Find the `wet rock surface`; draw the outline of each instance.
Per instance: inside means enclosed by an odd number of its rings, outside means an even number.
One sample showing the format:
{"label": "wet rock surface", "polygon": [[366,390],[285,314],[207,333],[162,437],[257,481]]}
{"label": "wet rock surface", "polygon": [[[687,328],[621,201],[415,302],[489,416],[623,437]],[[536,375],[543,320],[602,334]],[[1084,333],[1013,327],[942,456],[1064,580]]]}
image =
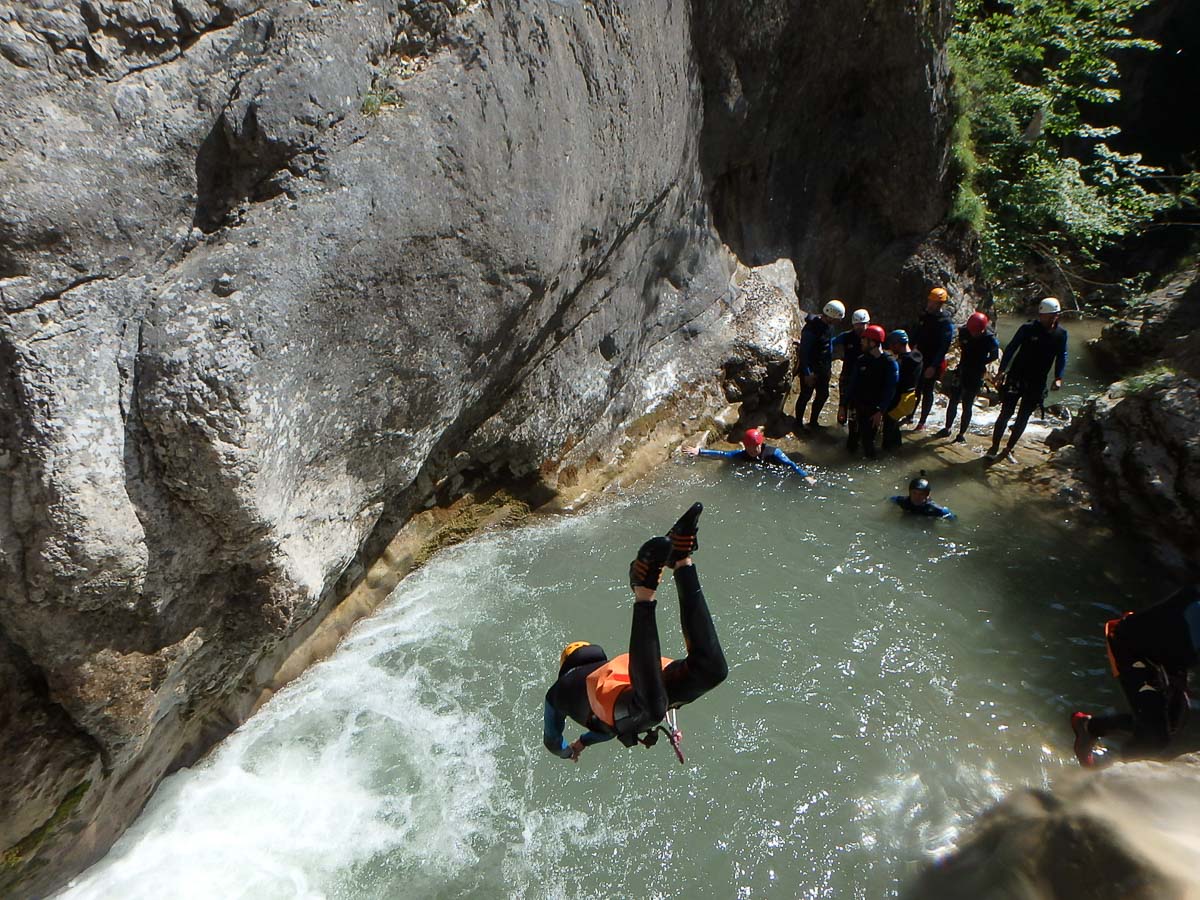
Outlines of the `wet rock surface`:
{"label": "wet rock surface", "polygon": [[1193,754],[1170,764],[1147,762],[1120,764],[1097,773],[1082,773],[1051,791],[1029,790],[1014,793],[978,819],[962,848],[924,873],[904,896],[911,898],[1038,900],[1160,900],[1200,896],[1200,855],[1193,839],[1195,810],[1200,802],[1200,755]]}
{"label": "wet rock surface", "polygon": [[1157,360],[1162,360],[1200,378],[1200,262],[1196,262],[1181,269],[1165,280],[1164,284],[1139,300],[1119,319],[1106,326],[1099,340],[1092,343],[1089,348],[1109,371],[1118,376],[1133,373]]}
{"label": "wet rock surface", "polygon": [[1087,504],[1107,515],[1116,529],[1143,549],[1156,571],[1178,581],[1200,576],[1200,381],[1188,376],[1163,373],[1118,383],[1105,395],[1090,400],[1070,426],[1052,434],[1050,444],[1059,450],[1053,463],[1081,475]]}
{"label": "wet rock surface", "polygon": [[[414,511],[485,483],[544,480],[609,454],[631,422],[700,384],[719,383],[731,340],[744,332],[745,391],[777,391],[780,337],[738,324],[729,245],[755,263],[795,255],[805,307],[835,288],[850,298],[895,290],[946,211],[945,4],[924,5],[922,14],[861,0],[839,10],[796,0],[760,12],[723,2],[624,4],[233,0],[122,3],[0,2],[0,537],[0,709],[4,709],[0,889],[39,894],[106,850],[166,771],[192,761],[245,715],[292,645]],[[853,111],[856,158],[834,159],[850,132],[829,129]],[[747,156],[752,132],[763,127],[770,138]],[[833,82],[846,91],[813,106]],[[761,223],[731,238],[736,221]],[[869,278],[851,277],[868,258]]]}

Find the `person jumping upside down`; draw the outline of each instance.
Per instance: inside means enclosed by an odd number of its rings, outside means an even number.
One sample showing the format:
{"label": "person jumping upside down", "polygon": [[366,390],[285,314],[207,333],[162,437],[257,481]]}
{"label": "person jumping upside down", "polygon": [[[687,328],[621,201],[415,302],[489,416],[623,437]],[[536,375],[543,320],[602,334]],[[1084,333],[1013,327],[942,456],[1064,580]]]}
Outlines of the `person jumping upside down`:
{"label": "person jumping upside down", "polygon": [[[609,660],[600,646],[583,641],[570,644],[563,650],[557,679],[545,695],[544,744],[549,753],[575,762],[587,747],[616,737],[623,745],[652,744],[656,728],[670,711],[699,698],[726,679],[728,669],[691,555],[698,547],[696,536],[702,505],[696,502],[664,537],[653,538],[644,543],[630,566],[630,582],[634,598],[629,652]],[[672,569],[680,604],[681,623],[687,656],[679,661],[662,657],[656,620],[656,592],[664,566]],[[563,733],[568,717],[587,729],[576,741],[567,744]]]}

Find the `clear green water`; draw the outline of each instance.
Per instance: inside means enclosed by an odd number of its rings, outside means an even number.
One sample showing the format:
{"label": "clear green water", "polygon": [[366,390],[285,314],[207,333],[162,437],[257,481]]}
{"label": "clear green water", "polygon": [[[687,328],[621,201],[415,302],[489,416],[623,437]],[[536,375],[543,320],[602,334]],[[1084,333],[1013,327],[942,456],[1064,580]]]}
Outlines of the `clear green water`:
{"label": "clear green water", "polygon": [[[1066,721],[1071,709],[1117,699],[1106,673],[1099,625],[1120,606],[1121,554],[1028,507],[1000,505],[972,463],[939,472],[934,495],[961,515],[957,523],[917,521],[882,502],[910,476],[904,462],[823,471],[821,487],[706,460],[670,465],[633,494],[446,551],[399,586],[383,609],[358,625],[336,654],[285,690],[198,766],[169,778],[118,846],[66,893],[71,897],[407,898],[412,897],[883,897],[895,895],[922,864],[953,846],[967,820],[1015,785],[1043,784],[1072,762]],[[628,639],[630,600],[624,572],[635,547],[697,499],[706,504],[697,563],[731,666],[730,680],[679,715],[689,764],[680,767],[667,747],[625,749],[613,743],[589,749],[578,766],[551,757],[541,746],[541,705],[565,642],[588,638],[616,654]],[[660,593],[659,621],[666,655],[682,655],[673,584]]]}

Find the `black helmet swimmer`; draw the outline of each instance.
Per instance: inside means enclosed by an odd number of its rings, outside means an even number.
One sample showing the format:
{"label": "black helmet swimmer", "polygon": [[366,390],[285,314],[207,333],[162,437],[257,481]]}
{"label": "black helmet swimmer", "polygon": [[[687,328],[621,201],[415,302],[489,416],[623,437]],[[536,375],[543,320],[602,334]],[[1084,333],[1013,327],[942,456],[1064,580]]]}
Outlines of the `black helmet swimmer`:
{"label": "black helmet swimmer", "polygon": [[918,476],[912,479],[909,484],[910,495],[913,492],[921,492],[928,495],[931,490],[931,485],[926,476],[925,470],[921,470]]}

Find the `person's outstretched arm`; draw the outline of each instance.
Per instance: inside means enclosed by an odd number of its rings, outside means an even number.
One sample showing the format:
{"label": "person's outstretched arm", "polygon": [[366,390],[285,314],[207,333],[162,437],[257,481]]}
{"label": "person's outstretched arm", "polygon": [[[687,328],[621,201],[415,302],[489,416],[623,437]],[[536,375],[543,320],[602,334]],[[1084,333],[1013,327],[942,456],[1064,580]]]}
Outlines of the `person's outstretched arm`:
{"label": "person's outstretched arm", "polygon": [[549,752],[563,759],[570,759],[575,755],[563,736],[566,720],[565,714],[561,713],[547,700],[544,704],[544,745]]}
{"label": "person's outstretched arm", "polygon": [[1061,334],[1058,351],[1055,363],[1055,372],[1054,379],[1057,386],[1061,386],[1068,360],[1068,338],[1066,330],[1060,327]]}
{"label": "person's outstretched arm", "polygon": [[565,728],[566,716],[560,712],[547,700],[544,705],[544,745],[548,751],[563,759],[577,759],[582,750],[591,745],[611,740],[614,735],[589,730],[580,735],[574,744],[567,744],[563,733]]}
{"label": "person's outstretched arm", "polygon": [[809,479],[810,477],[808,472],[784,453],[780,448],[774,448],[773,458],[781,464],[786,466],[802,478]]}

